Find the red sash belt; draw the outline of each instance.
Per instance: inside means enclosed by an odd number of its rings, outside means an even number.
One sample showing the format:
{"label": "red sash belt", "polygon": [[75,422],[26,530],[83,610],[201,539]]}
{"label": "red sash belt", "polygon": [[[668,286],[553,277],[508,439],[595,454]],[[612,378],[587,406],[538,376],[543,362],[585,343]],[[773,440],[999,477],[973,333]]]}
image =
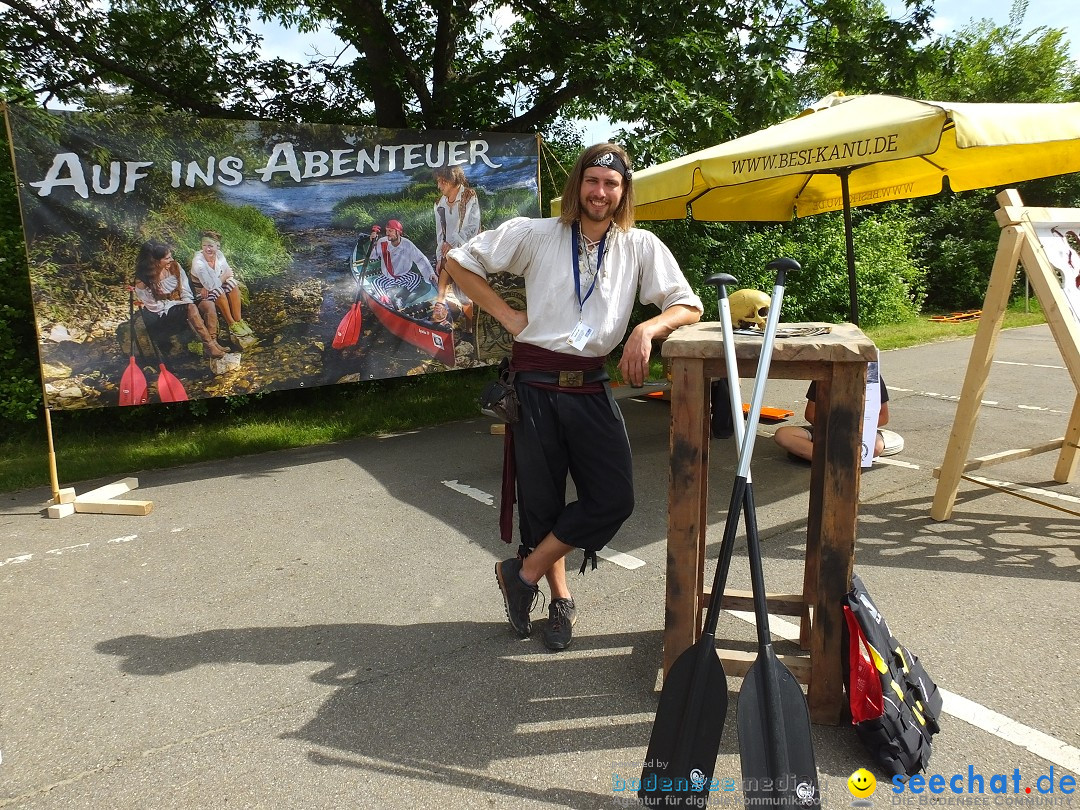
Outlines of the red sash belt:
{"label": "red sash belt", "polygon": [[[521,374],[521,381],[534,387],[566,393],[585,394],[601,393],[604,389],[606,357],[591,357],[553,351],[514,340],[509,371]],[[504,436],[504,449],[500,512],[500,537],[506,543],[511,543],[513,531],[513,510],[516,499],[516,466],[513,445],[513,425],[507,425]]]}

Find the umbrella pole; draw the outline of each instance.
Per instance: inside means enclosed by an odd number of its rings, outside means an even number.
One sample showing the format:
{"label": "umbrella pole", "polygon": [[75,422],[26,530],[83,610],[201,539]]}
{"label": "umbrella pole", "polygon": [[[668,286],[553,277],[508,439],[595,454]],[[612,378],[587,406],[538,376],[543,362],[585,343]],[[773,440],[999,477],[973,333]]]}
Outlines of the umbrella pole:
{"label": "umbrella pole", "polygon": [[850,169],[843,169],[838,172],[841,184],[846,246],[846,257],[848,273],[850,313],[850,322],[857,326],[859,322],[858,317],[858,307],[856,283],[855,257],[853,243],[853,235],[849,186],[849,179]]}

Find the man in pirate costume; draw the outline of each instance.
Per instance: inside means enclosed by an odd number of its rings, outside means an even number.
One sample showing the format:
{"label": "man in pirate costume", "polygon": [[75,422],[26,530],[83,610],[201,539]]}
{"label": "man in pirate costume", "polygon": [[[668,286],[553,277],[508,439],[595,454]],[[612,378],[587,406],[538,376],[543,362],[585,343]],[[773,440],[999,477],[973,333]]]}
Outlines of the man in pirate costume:
{"label": "man in pirate costume", "polygon": [[403,237],[403,227],[400,221],[391,219],[386,226],[386,236],[378,240],[374,251],[381,263],[382,273],[372,279],[372,283],[385,304],[391,304],[398,307],[412,303],[430,293],[435,282],[434,271],[429,260],[412,241]]}
{"label": "man in pirate costume", "polygon": [[[530,613],[539,594],[538,581],[545,576],[551,591],[548,622],[542,628],[545,645],[556,651],[569,646],[577,610],[567,585],[564,558],[577,547],[586,553],[581,569],[610,541],[635,507],[630,449],[622,416],[610,393],[605,359],[624,337],[636,298],[660,308],[660,313],[635,327],[626,341],[619,367],[623,380],[638,387],[647,376],[653,340],[700,319],[702,305],[667,248],[650,232],[634,228],[632,175],[628,155],[615,144],[598,144],[581,154],[564,187],[559,219],[514,218],[447,253],[446,269],[467,295],[515,336],[510,366],[520,404],[521,419],[507,428],[507,448],[504,475],[501,522],[502,538],[510,542],[515,476],[521,541],[519,556],[496,564],[496,575],[512,629],[524,638],[532,633]],[[486,283],[488,274],[506,272],[524,277],[528,312],[516,311]],[[566,475],[573,479],[578,499],[566,503]]]}

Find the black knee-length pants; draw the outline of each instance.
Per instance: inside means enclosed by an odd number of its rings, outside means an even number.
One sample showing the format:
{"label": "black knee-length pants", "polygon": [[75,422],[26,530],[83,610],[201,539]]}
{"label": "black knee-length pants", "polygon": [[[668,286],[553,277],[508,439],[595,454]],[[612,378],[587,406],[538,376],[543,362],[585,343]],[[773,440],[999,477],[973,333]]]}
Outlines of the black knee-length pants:
{"label": "black knee-length pants", "polygon": [[[531,550],[551,531],[562,542],[592,553],[606,546],[633,511],[634,501],[631,451],[624,421],[608,390],[591,394],[567,393],[537,387],[519,382],[516,387],[521,404],[521,419],[513,428],[521,543]],[[578,499],[566,504],[567,474],[573,480]]]}

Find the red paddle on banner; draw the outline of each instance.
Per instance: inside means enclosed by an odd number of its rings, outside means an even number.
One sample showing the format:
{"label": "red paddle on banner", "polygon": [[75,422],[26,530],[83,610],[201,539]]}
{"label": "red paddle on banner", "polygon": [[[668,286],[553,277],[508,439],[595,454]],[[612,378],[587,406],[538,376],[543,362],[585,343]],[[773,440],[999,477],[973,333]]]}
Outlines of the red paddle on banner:
{"label": "red paddle on banner", "polygon": [[357,268],[356,261],[356,248],[353,254],[353,270],[357,280],[357,291],[352,306],[337,328],[332,344],[333,348],[338,349],[356,345],[358,341],[362,324],[362,315],[360,299],[363,287],[362,276],[381,230],[376,224],[368,237],[369,242],[367,252],[363,262]]}
{"label": "red paddle on banner", "polygon": [[189,397],[182,383],[166,367],[156,343],[151,338],[157,358],[160,373],[157,382],[157,391],[159,400],[164,403],[188,401]]}
{"label": "red paddle on banner", "polygon": [[133,287],[129,287],[129,324],[130,352],[129,363],[121,379],[120,386],[119,405],[125,406],[145,404],[148,400],[147,391],[147,381],[144,373],[138,364],[135,357],[134,334],[135,327],[134,314],[134,298]]}
{"label": "red paddle on banner", "polygon": [[164,362],[159,362],[160,373],[157,383],[157,387],[159,399],[164,403],[187,401],[189,397],[184,387],[178,378],[166,369]]}

